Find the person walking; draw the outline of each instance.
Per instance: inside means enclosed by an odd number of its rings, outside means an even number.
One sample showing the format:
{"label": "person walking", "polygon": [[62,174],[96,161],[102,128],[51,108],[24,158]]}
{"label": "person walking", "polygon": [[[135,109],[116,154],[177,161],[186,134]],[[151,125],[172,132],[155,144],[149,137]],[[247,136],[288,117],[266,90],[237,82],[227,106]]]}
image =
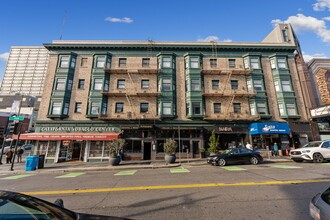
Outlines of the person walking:
{"label": "person walking", "polygon": [[17,163],[21,163],[22,161],[22,156],[24,152],[24,151],[20,146],[19,149],[17,151]]}
{"label": "person walking", "polygon": [[5,156],[6,154],[6,163],[9,164],[7,163],[12,163],[12,159],[13,153],[11,149],[10,149],[6,152]]}
{"label": "person walking", "polygon": [[273,149],[274,151],[274,156],[278,156],[278,147],[277,143],[274,143]]}
{"label": "person walking", "polygon": [[254,150],[253,149],[252,145],[248,142],[246,144],[246,148],[250,150]]}

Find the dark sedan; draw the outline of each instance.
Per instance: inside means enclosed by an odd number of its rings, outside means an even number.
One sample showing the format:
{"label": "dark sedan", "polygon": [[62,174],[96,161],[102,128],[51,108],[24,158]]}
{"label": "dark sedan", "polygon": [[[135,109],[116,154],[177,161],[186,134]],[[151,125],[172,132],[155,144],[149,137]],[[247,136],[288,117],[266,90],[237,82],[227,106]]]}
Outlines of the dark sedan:
{"label": "dark sedan", "polygon": [[234,149],[229,149],[218,155],[214,156],[210,156],[207,160],[209,164],[215,165],[224,166],[228,164],[235,164],[250,163],[254,165],[255,165],[263,161],[263,159],[260,154],[259,152],[250,150],[245,148],[232,148]]}
{"label": "dark sedan", "polygon": [[106,216],[77,213],[61,207],[63,203],[60,199],[55,202],[55,204],[42,200],[38,198],[14,192],[0,190],[0,219],[63,219],[67,220],[86,219],[91,219],[98,220],[105,219],[103,220],[118,219],[125,219],[125,218]]}

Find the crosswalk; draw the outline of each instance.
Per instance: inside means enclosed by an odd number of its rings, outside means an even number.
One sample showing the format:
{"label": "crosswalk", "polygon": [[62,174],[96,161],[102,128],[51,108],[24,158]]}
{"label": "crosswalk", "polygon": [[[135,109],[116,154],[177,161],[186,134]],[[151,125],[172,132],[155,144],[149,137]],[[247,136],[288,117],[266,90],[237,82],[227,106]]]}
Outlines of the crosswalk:
{"label": "crosswalk", "polygon": [[[248,166],[229,166],[219,167],[226,172],[235,172],[251,170],[258,169],[299,169],[303,167],[284,164],[274,164],[272,165]],[[77,177],[83,176],[87,174],[87,172],[71,172],[57,176],[53,177],[56,179],[62,179],[79,178]],[[10,175],[6,176],[6,175],[0,177],[0,180],[14,180],[31,177],[35,175],[40,175],[38,174],[18,174],[16,175]],[[130,176],[135,175],[140,172],[143,172],[143,170],[121,170],[123,171],[118,171],[113,174],[115,176]],[[175,168],[170,168],[169,167],[168,172],[175,175],[189,173],[192,171],[188,169],[183,167],[177,167]]]}

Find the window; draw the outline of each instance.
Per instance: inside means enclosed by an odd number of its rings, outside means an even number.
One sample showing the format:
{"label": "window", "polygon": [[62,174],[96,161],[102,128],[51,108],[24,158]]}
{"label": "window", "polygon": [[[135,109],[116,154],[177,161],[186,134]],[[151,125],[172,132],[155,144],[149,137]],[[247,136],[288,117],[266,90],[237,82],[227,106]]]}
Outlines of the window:
{"label": "window", "polygon": [[69,78],[67,86],[67,90],[71,90],[72,88],[72,82],[74,82],[70,79]]}
{"label": "window", "polygon": [[284,81],[282,81],[282,89],[283,91],[288,92],[292,91],[290,83],[290,81],[286,80]]}
{"label": "window", "polygon": [[275,91],[280,91],[279,82],[280,81],[274,81]]}
{"label": "window", "polygon": [[283,40],[284,42],[288,42],[289,41],[287,31],[288,30],[284,29],[282,31]]}
{"label": "window", "polygon": [[193,68],[199,68],[199,58],[190,58],[190,67]]}
{"label": "window", "polygon": [[121,80],[123,79],[117,81],[117,88],[120,89],[125,89],[125,80]]}
{"label": "window", "polygon": [[210,59],[210,67],[212,68],[216,68],[217,66],[217,59]]}
{"label": "window", "polygon": [[266,108],[266,104],[264,103],[257,103],[257,110],[258,114],[267,114]]}
{"label": "window", "polygon": [[81,113],[82,105],[82,103],[80,102],[76,102],[75,104],[75,108],[74,112],[77,113]]}
{"label": "window", "polygon": [[164,57],[162,60],[162,67],[165,68],[170,68],[171,66],[171,58],[169,57]]}
{"label": "window", "polygon": [[149,87],[149,80],[141,80],[141,88],[144,89],[148,89]]}
{"label": "window", "polygon": [[254,83],[254,89],[258,91],[262,91],[263,89],[262,80],[255,80],[253,81]]}
{"label": "window", "polygon": [[60,61],[60,67],[63,68],[68,68],[69,66],[69,56],[61,56]]}
{"label": "window", "polygon": [[236,60],[234,59],[230,59],[228,60],[229,64],[230,69],[231,68],[235,68],[236,66]]}
{"label": "window", "polygon": [[106,61],[106,68],[109,69],[110,69],[111,64],[111,60],[108,56],[107,58]]}
{"label": "window", "polygon": [[252,69],[259,69],[260,68],[259,65],[259,59],[257,58],[251,58],[251,65]]}
{"label": "window", "polygon": [[124,103],[116,103],[116,104],[115,108],[116,106],[115,111],[117,113],[123,112]]}
{"label": "window", "polygon": [[87,67],[87,63],[88,59],[86,58],[81,58],[81,65],[79,66],[83,67]]}
{"label": "window", "polygon": [[119,67],[126,67],[126,63],[127,59],[125,58],[119,58]]}
{"label": "window", "polygon": [[295,109],[295,104],[286,104],[287,114],[290,115],[297,115],[296,108]]}
{"label": "window", "polygon": [[106,115],[107,111],[107,103],[103,102],[102,105],[102,115]]}
{"label": "window", "polygon": [[78,84],[78,89],[84,89],[85,81],[84,79],[79,79]]}
{"label": "window", "polygon": [[286,59],[284,58],[278,58],[278,65],[279,69],[286,69],[287,67],[286,63]]}
{"label": "window", "polygon": [[270,60],[271,67],[272,69],[276,69],[275,60],[273,59]]}
{"label": "window", "polygon": [[96,90],[102,90],[103,79],[94,79],[94,84],[93,89]]}
{"label": "window", "polygon": [[140,112],[143,113],[147,113],[148,112],[148,108],[149,104],[147,103],[141,103],[140,106]]}
{"label": "window", "polygon": [[95,115],[99,114],[99,103],[91,103],[91,109],[90,113],[93,115]]}
{"label": "window", "polygon": [[212,80],[212,89],[215,90],[219,89],[219,80]]}
{"label": "window", "polygon": [[109,80],[106,79],[105,82],[104,87],[104,91],[109,91]]}
{"label": "window", "polygon": [[62,105],[61,102],[53,102],[52,105],[51,114],[54,115],[60,115],[61,113],[61,109]]}
{"label": "window", "polygon": [[163,79],[162,90],[165,91],[171,91],[171,80],[169,79]]}
{"label": "window", "polygon": [[74,56],[71,60],[70,68],[71,66],[71,68],[75,68],[76,63],[76,59]]}
{"label": "window", "polygon": [[246,69],[250,68],[250,67],[249,63],[248,58],[244,58],[243,63],[244,61],[244,68]]}
{"label": "window", "polygon": [[69,107],[69,103],[65,103],[64,106],[63,114],[66,115],[68,114]]}
{"label": "window", "polygon": [[282,103],[280,103],[279,105],[278,103],[279,111],[281,116],[284,115],[284,108]]}
{"label": "window", "polygon": [[231,89],[235,90],[238,89],[238,80],[231,80]]}
{"label": "window", "polygon": [[250,109],[251,115],[256,115],[256,111],[254,103],[251,103],[250,105]]}
{"label": "window", "polygon": [[162,106],[162,111],[164,115],[171,115],[171,103],[163,103]]}
{"label": "window", "polygon": [[241,104],[239,103],[233,103],[233,109],[234,113],[241,113]]}
{"label": "window", "polygon": [[200,84],[199,80],[192,80],[191,83],[192,83],[191,86],[191,90],[194,91],[199,91],[200,89]]}
{"label": "window", "polygon": [[149,67],[150,63],[150,58],[142,58],[142,67]]}
{"label": "window", "polygon": [[104,68],[105,66],[105,61],[106,57],[104,56],[100,56],[96,58],[96,68]]}
{"label": "window", "polygon": [[213,104],[214,106],[214,113],[221,113],[221,103],[215,103]]}
{"label": "window", "polygon": [[198,115],[201,114],[201,110],[200,103],[198,102],[193,102],[192,105],[193,113],[194,115]]}
{"label": "window", "polygon": [[55,90],[65,90],[65,86],[66,80],[65,78],[58,78],[56,81]]}

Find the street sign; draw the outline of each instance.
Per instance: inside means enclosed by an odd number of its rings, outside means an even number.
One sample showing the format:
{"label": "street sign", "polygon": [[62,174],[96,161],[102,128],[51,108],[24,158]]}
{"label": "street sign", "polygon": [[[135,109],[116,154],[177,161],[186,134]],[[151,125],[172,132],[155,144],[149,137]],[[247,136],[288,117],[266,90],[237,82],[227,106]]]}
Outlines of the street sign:
{"label": "street sign", "polygon": [[23,121],[24,120],[24,116],[12,116],[8,119],[10,120],[14,120]]}

